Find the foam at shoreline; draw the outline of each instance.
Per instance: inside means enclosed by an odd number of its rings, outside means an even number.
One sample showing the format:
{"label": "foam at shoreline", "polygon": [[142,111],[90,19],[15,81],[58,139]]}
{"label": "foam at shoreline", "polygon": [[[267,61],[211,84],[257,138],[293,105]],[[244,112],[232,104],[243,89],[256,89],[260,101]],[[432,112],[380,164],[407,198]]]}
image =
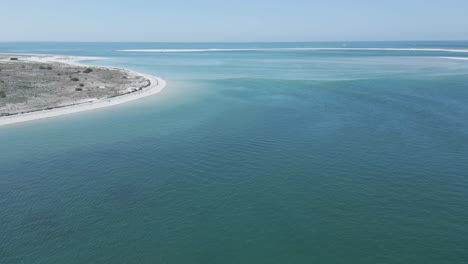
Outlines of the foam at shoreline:
{"label": "foam at shoreline", "polygon": [[468,49],[453,49],[431,48],[265,48],[225,49],[210,48],[208,49],[137,49],[117,50],[123,52],[130,52],[153,53],[183,53],[206,52],[238,52],[261,51],[405,51],[428,52],[440,52],[463,53],[468,53]]}
{"label": "foam at shoreline", "polygon": [[468,60],[468,57],[439,57],[443,59],[458,60]]}

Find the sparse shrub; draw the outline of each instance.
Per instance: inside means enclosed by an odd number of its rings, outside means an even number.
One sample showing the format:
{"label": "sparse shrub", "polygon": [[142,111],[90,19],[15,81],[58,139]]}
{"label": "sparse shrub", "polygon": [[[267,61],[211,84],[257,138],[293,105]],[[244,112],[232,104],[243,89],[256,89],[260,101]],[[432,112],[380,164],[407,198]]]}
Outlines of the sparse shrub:
{"label": "sparse shrub", "polygon": [[47,70],[52,70],[53,69],[50,65],[49,67],[48,65]]}
{"label": "sparse shrub", "polygon": [[15,58],[13,57],[9,59],[12,61],[17,61],[18,59],[19,58]]}
{"label": "sparse shrub", "polygon": [[46,69],[46,67],[42,65],[38,68],[42,70]]}
{"label": "sparse shrub", "polygon": [[76,88],[75,91],[83,91],[83,89],[81,88]]}
{"label": "sparse shrub", "polygon": [[82,83],[79,84],[80,87],[84,87],[84,84]]}
{"label": "sparse shrub", "polygon": [[84,70],[84,71],[82,72],[87,74],[92,72],[94,71],[90,68],[88,68]]}
{"label": "sparse shrub", "polygon": [[6,93],[4,91],[0,91],[0,98],[6,98]]}
{"label": "sparse shrub", "polygon": [[33,89],[34,87],[33,85],[29,83],[30,84],[21,84],[16,87],[19,89]]}
{"label": "sparse shrub", "polygon": [[73,78],[70,80],[76,82],[79,81],[79,79],[75,77],[76,78]]}

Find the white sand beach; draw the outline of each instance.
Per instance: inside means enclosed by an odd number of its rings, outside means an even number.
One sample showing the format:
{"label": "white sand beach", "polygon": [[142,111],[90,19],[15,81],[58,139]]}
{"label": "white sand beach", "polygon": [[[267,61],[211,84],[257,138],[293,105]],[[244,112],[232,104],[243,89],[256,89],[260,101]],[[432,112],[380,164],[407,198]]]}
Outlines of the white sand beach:
{"label": "white sand beach", "polygon": [[400,51],[423,52],[439,52],[462,53],[468,53],[468,49],[458,49],[436,48],[349,48],[347,47],[335,48],[329,47],[331,48],[308,48],[306,47],[302,48],[249,48],[227,49],[208,48],[206,49],[137,49],[117,50],[123,52],[151,53],[187,53],[194,52],[192,53],[205,52],[238,52],[261,51]]}
{"label": "white sand beach", "polygon": [[85,57],[63,56],[51,55],[29,54],[3,54],[6,55],[25,55],[32,56],[22,60],[28,61],[45,63],[54,62],[64,63],[73,65],[86,66],[98,68],[115,69],[123,71],[136,76],[140,76],[146,78],[150,83],[148,86],[141,90],[110,98],[95,99],[79,102],[73,105],[47,110],[43,110],[15,115],[0,117],[0,126],[13,124],[55,117],[70,114],[118,105],[160,93],[165,88],[167,84],[164,80],[158,77],[147,74],[132,71],[127,69],[114,67],[107,67],[81,64],[80,61],[104,59],[107,58]]}

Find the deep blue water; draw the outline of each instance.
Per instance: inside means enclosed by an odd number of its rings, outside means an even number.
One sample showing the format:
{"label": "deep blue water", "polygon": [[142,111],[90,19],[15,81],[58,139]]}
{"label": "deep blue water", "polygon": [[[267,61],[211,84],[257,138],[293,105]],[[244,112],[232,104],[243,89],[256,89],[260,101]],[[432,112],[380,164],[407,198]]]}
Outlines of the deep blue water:
{"label": "deep blue water", "polygon": [[[332,50],[315,51],[267,50],[271,48],[324,47],[335,48],[379,48],[468,49],[468,42],[356,42],[343,43],[0,43],[0,52],[39,53],[106,57],[110,59],[88,63],[125,67],[159,76],[167,80],[169,85],[161,94],[120,106],[29,123],[0,127],[0,263],[357,263],[468,264],[468,61],[452,58],[468,58],[468,53],[436,51]],[[126,49],[210,49],[266,48],[261,51],[150,53],[120,52]]]}

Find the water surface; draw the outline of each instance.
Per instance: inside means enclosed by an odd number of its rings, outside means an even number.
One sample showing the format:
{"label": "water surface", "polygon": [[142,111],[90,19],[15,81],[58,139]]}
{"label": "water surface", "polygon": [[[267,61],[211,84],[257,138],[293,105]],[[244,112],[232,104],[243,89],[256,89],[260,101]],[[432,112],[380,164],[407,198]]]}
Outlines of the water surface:
{"label": "water surface", "polygon": [[467,42],[370,43],[0,43],[0,52],[41,53],[109,57],[109,60],[88,63],[123,67],[160,76],[170,83],[161,94],[115,107],[0,128],[0,263],[328,263],[410,263],[417,264],[466,263],[468,259],[468,143],[468,61],[447,58],[467,58],[468,53],[416,51],[353,50],[295,51],[288,50],[164,53],[135,53],[118,51],[125,49],[243,49],[314,47],[468,49]]}

